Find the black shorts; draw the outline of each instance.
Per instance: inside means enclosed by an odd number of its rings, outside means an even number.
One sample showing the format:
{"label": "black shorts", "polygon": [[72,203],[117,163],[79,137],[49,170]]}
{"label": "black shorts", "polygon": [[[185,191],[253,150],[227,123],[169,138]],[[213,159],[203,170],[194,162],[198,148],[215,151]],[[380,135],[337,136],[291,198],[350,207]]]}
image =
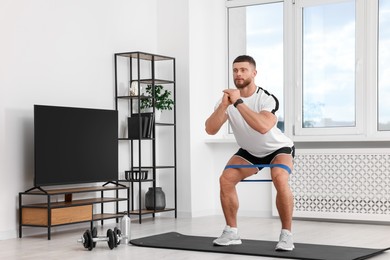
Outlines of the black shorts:
{"label": "black shorts", "polygon": [[[295,153],[295,147],[293,146],[291,147],[283,147],[277,150],[269,155],[266,156],[261,158],[260,157],[256,157],[251,154],[247,151],[241,148],[234,154],[237,156],[239,156],[248,161],[249,163],[254,164],[270,164],[273,160],[278,154],[290,154],[294,159]],[[263,167],[258,167],[259,170],[263,169]]]}

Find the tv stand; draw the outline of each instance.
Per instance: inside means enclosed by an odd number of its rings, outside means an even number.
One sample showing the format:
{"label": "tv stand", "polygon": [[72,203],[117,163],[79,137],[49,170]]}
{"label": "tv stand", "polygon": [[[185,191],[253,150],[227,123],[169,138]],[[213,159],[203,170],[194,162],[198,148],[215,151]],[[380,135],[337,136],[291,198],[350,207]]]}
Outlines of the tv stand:
{"label": "tv stand", "polygon": [[[118,223],[118,219],[129,213],[129,196],[130,194],[129,187],[114,182],[110,182],[100,186],[66,188],[62,189],[58,188],[45,190],[39,187],[34,187],[24,192],[19,192],[19,237],[22,238],[22,226],[43,227],[47,228],[48,233],[47,236],[49,241],[51,238],[51,228],[62,225],[89,222],[92,230],[93,226],[93,222],[100,220],[102,225],[104,220],[109,219],[115,219]],[[26,196],[46,196],[46,202],[28,204],[24,204],[23,199]],[[116,209],[114,213],[104,213],[103,203],[115,203]],[[89,198],[80,198],[74,199],[74,194],[90,193]],[[121,201],[126,203],[127,210],[121,213],[118,209]],[[100,205],[100,214],[94,214],[94,209],[96,205]],[[119,196],[119,190],[126,190],[126,197]],[[107,196],[107,191],[115,192],[115,196]],[[98,191],[101,196],[95,196]],[[115,184],[113,186],[107,184]],[[58,198],[54,201],[54,197]]]}
{"label": "tv stand", "polygon": [[47,192],[39,186],[35,186],[25,191],[25,193],[27,193],[33,190],[37,189],[41,191],[46,194],[47,194]]}
{"label": "tv stand", "polygon": [[106,182],[106,183],[102,185],[103,187],[109,184],[112,184],[123,187],[125,187],[127,186],[119,183],[117,183],[113,181],[108,181],[110,182]]}

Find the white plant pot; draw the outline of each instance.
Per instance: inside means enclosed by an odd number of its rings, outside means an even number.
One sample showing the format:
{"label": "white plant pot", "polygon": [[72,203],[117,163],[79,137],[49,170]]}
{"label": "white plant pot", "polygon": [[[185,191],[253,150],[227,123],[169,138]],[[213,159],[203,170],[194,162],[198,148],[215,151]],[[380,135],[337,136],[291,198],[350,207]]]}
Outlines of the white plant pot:
{"label": "white plant pot", "polygon": [[161,119],[162,111],[161,110],[157,110],[156,108],[155,113],[155,122],[157,123],[161,123]]}

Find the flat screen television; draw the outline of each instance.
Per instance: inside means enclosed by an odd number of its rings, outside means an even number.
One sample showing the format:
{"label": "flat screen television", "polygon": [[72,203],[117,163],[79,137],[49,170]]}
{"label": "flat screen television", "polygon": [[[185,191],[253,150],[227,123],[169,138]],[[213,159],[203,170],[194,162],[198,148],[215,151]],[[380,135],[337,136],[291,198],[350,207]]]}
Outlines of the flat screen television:
{"label": "flat screen television", "polygon": [[118,114],[116,110],[108,110],[84,108],[67,107],[40,105],[34,105],[34,159],[35,163],[34,186],[37,187],[43,186],[113,181],[118,179]]}

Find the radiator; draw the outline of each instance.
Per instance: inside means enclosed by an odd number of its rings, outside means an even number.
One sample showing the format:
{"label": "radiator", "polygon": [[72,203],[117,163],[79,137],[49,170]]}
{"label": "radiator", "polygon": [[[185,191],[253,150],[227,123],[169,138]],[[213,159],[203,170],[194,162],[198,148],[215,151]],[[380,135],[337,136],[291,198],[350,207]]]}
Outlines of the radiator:
{"label": "radiator", "polygon": [[[314,218],[390,222],[390,149],[325,149],[321,150],[305,149],[297,150],[294,162],[294,169],[290,178],[290,184],[294,197],[294,217],[305,218]],[[273,210],[273,215],[277,215],[276,207],[274,205]],[[273,199],[275,202],[275,190],[273,190]]]}

